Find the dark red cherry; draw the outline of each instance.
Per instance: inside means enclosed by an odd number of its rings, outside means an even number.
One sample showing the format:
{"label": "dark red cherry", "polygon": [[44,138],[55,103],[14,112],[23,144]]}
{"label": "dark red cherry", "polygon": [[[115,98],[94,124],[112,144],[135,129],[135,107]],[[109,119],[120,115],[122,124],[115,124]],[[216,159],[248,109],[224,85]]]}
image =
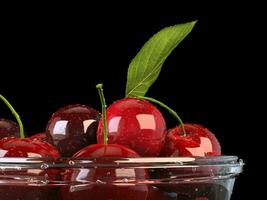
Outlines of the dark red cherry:
{"label": "dark red cherry", "polygon": [[46,131],[48,142],[54,145],[58,149],[62,156],[66,157],[70,157],[76,152],[86,146],[96,143],[96,133],[97,127],[101,114],[96,110],[87,106],[78,104],[76,105],[70,105],[62,108],[55,112],[52,116],[47,125]]}
{"label": "dark red cherry", "polygon": [[[102,160],[97,160],[94,162],[96,165],[101,163],[108,165],[112,163],[113,167],[109,167],[75,168],[67,170],[64,176],[64,181],[72,183],[69,187],[65,187],[62,191],[63,200],[81,200],[86,199],[91,195],[94,199],[105,200],[146,200],[149,191],[148,186],[141,184],[135,184],[135,180],[145,180],[148,176],[145,169],[139,168],[122,167],[117,165],[114,161]],[[137,153],[130,149],[121,145],[113,144],[103,145],[105,144],[97,144],[88,146],[76,153],[73,157],[76,158],[86,158],[90,157],[95,158],[102,158],[139,157]]]}
{"label": "dark red cherry", "polygon": [[1,131],[0,138],[5,134],[8,136],[18,136],[21,138],[11,137],[5,137],[0,140],[0,156],[3,161],[7,163],[11,162],[12,163],[0,166],[5,170],[0,170],[1,181],[0,194],[0,200],[7,200],[14,199],[27,200],[32,199],[45,200],[49,199],[53,200],[57,199],[58,191],[51,187],[36,187],[36,182],[38,186],[41,183],[49,182],[51,180],[58,180],[60,173],[58,170],[48,168],[46,163],[40,164],[38,167],[40,160],[35,163],[35,161],[29,166],[24,164],[20,164],[21,159],[16,157],[23,157],[22,160],[26,161],[26,158],[33,157],[58,157],[60,156],[57,150],[53,146],[46,142],[39,140],[34,140],[30,138],[25,138],[23,125],[18,114],[6,98],[0,95],[0,100],[2,100],[12,112],[18,123],[19,127],[15,124],[6,120],[1,120],[0,127]]}
{"label": "dark red cherry", "polygon": [[182,129],[180,126],[169,130],[167,135],[166,140],[161,156],[174,156],[172,157],[179,156],[217,156],[221,155],[221,148],[219,143],[214,134],[206,128],[200,125],[194,124],[184,124],[186,135],[183,135]]}
{"label": "dark red cherry", "polygon": [[0,119],[0,138],[9,137],[20,137],[20,133],[18,124],[10,120],[4,119]]}
{"label": "dark red cherry", "polygon": [[41,132],[43,133],[38,133],[33,135],[33,136],[30,137],[30,139],[35,140],[39,140],[48,142],[47,141],[47,137],[45,132]]}
{"label": "dark red cherry", "polygon": [[[120,144],[128,147],[134,150],[142,156],[149,157],[155,157],[159,155],[162,148],[164,144],[166,133],[166,126],[165,121],[161,113],[157,108],[147,101],[143,100],[139,100],[135,98],[126,98],[115,102],[107,108],[107,115],[108,137],[108,144]],[[98,143],[103,143],[103,126],[101,118],[98,128],[97,135],[97,139]]]}

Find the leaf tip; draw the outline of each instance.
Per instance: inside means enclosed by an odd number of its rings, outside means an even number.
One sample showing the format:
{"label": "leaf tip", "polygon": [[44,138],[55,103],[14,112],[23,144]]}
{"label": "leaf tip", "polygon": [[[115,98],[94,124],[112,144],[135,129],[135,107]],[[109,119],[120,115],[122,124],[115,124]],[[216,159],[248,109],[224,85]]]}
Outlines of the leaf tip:
{"label": "leaf tip", "polygon": [[193,23],[195,25],[198,21],[199,20],[195,20],[190,23]]}
{"label": "leaf tip", "polygon": [[198,21],[199,20],[195,20],[190,22],[185,23],[185,25],[189,25],[193,28]]}

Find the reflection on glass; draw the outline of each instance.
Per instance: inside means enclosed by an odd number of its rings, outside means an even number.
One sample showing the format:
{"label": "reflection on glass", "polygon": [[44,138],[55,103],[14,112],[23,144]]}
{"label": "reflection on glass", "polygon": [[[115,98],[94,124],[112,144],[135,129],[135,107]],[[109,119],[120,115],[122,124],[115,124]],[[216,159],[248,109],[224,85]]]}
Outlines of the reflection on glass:
{"label": "reflection on glass", "polygon": [[42,157],[40,154],[36,153],[29,152],[27,153],[28,157]]}
{"label": "reflection on glass", "polygon": [[83,169],[79,170],[79,172],[76,178],[77,181],[82,181],[80,182],[85,181],[86,183],[86,179],[88,178],[88,175],[90,171],[90,169]]}
{"label": "reflection on glass", "polygon": [[44,171],[40,169],[28,169],[27,171],[28,173],[38,175],[42,173]]}
{"label": "reflection on glass", "polygon": [[129,178],[136,177],[135,169],[125,168],[126,169],[120,168],[116,169],[115,170],[116,177],[120,178],[119,177]]}

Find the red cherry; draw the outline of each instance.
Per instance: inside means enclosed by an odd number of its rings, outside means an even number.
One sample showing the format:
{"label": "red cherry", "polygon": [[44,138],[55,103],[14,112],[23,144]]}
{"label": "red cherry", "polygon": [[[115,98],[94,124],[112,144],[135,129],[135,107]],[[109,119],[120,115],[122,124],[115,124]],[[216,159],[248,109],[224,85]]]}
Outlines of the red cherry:
{"label": "red cherry", "polygon": [[[0,174],[3,180],[3,184],[0,188],[0,200],[15,199],[37,199],[44,200],[49,199],[53,200],[57,193],[56,189],[47,187],[34,187],[34,184],[29,182],[29,180],[50,180],[55,180],[60,173],[54,169],[29,168],[25,169],[23,168],[19,170],[14,170],[9,169],[8,171],[1,171]],[[46,142],[38,140],[33,140],[29,138],[24,138],[24,139],[12,137],[7,137],[0,140],[0,157],[58,157],[60,156],[55,147]],[[14,184],[5,183],[5,177],[13,177],[11,178],[7,179],[14,180]],[[53,197],[49,198],[51,194]]]}
{"label": "red cherry", "polygon": [[[145,169],[139,169],[116,167],[108,167],[106,168],[101,167],[97,168],[80,168],[67,170],[64,176],[63,180],[69,182],[74,183],[68,187],[62,188],[62,195],[64,200],[80,200],[85,199],[89,196],[91,196],[95,199],[104,200],[104,199],[117,200],[123,199],[128,200],[137,200],[135,199],[145,200],[148,194],[148,187],[145,185],[137,185],[131,182],[136,179],[143,180],[147,178],[147,173]],[[92,157],[96,158],[127,157],[140,157],[137,153],[130,149],[121,145],[113,144],[106,145],[102,144],[97,144],[88,146],[76,153],[73,157],[76,158]],[[103,160],[99,160],[95,163],[109,163],[113,164],[113,161]],[[124,178],[128,182],[123,182]]]}
{"label": "red cherry", "polygon": [[48,142],[47,141],[47,137],[45,132],[41,132],[43,133],[38,133],[30,137],[30,139],[35,140],[39,140]]}
{"label": "red cherry", "polygon": [[0,157],[60,157],[60,155],[56,149],[51,145],[49,143],[37,140],[31,140],[30,138],[26,138],[20,139],[22,138],[9,137],[7,137],[0,140]]}
{"label": "red cherry", "polygon": [[[159,155],[162,148],[163,147],[166,134],[166,126],[165,121],[161,113],[157,108],[147,101],[143,100],[139,100],[134,98],[126,98],[115,102],[107,108],[107,115],[108,137],[108,143],[119,144],[126,146],[134,150],[142,156],[149,157],[155,157]],[[103,136],[104,138],[102,120],[101,118],[98,128],[97,135],[97,139],[98,143],[103,143]]]}
{"label": "red cherry", "polygon": [[97,158],[106,157],[120,158],[121,157],[127,158],[128,157],[132,158],[136,157],[140,157],[136,152],[124,146],[116,144],[110,144],[106,145],[102,144],[94,144],[89,146],[88,146],[75,153],[73,156],[74,158],[89,157]]}
{"label": "red cherry", "polygon": [[182,129],[180,126],[169,130],[167,135],[166,140],[161,156],[213,156],[217,156],[221,155],[221,148],[219,143],[214,134],[204,127],[200,125],[192,124],[184,124],[186,135],[183,135]]}
{"label": "red cherry", "polygon": [[19,126],[14,122],[10,120],[4,119],[0,119],[0,138],[9,137],[13,136],[16,137],[20,137],[20,135]]}
{"label": "red cherry", "polygon": [[91,144],[96,143],[96,133],[98,122],[101,116],[99,112],[94,109],[84,105],[70,105],[62,108],[55,112],[52,116],[49,122],[48,122],[46,131],[48,142],[54,145],[58,149],[62,156],[69,157],[82,148]]}

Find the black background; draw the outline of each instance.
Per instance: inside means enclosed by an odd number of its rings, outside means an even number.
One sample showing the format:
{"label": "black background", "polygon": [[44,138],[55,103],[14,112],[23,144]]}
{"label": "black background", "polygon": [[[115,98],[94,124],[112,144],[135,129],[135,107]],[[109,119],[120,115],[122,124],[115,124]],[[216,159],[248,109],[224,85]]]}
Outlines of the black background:
{"label": "black background", "polygon": [[[240,176],[232,199],[243,199],[252,193],[245,190],[253,178],[251,167],[253,156],[253,148],[261,149],[258,141],[252,142],[251,135],[256,131],[255,124],[259,118],[255,111],[261,110],[259,90],[263,89],[260,73],[261,64],[259,60],[261,43],[261,12],[257,11],[255,5],[242,3],[234,5],[230,3],[216,3],[204,5],[191,2],[185,5],[178,1],[174,3],[155,3],[147,5],[130,2],[123,4],[79,5],[41,6],[31,7],[21,9],[20,5],[9,7],[7,12],[2,15],[1,22],[1,51],[0,92],[10,100],[23,119],[25,128],[29,135],[45,130],[46,123],[52,113],[62,106],[75,103],[87,104],[100,110],[100,105],[95,87],[96,83],[103,82],[106,99],[108,104],[123,97],[125,88],[127,69],[129,63],[144,43],[155,33],[164,27],[197,19],[198,23],[190,35],[178,47],[165,62],[159,78],[149,91],[148,95],[163,101],[178,112],[185,122],[193,122],[201,124],[211,129],[216,135],[221,143],[224,154],[231,155],[237,155],[244,159],[247,164],[244,174]],[[1,104],[0,118],[13,118],[6,107]],[[175,121],[163,110],[170,127],[175,126]]]}

